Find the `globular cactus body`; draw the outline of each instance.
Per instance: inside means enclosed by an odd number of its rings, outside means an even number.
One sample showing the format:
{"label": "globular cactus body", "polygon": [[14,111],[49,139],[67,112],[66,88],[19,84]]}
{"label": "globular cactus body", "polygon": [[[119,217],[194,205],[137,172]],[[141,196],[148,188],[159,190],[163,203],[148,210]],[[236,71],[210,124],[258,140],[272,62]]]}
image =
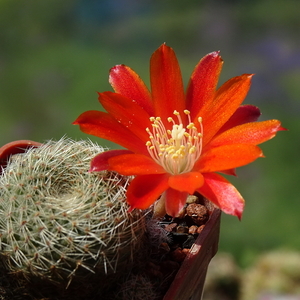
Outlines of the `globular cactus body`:
{"label": "globular cactus body", "polygon": [[125,197],[126,188],[130,179],[107,171],[96,173],[88,173],[90,160],[105,149],[88,141],[75,142],[64,138],[57,142],[51,141],[39,147],[11,157],[10,161],[0,177],[0,256],[2,263],[8,271],[20,272],[29,279],[35,278],[44,279],[66,287],[76,279],[80,278],[80,283],[85,278],[96,275],[104,278],[108,275],[128,266],[134,255],[134,251],[138,251],[145,229],[143,213],[137,210],[129,213]]}

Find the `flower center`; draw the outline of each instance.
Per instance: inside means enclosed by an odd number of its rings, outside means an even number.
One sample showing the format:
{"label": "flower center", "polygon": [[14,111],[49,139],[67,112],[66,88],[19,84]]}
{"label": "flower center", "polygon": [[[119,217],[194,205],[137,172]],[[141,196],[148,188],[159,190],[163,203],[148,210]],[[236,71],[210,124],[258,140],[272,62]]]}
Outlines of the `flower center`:
{"label": "flower center", "polygon": [[202,123],[202,119],[200,116],[198,120],[200,127],[200,133],[192,121],[191,123],[190,113],[187,109],[183,111],[188,117],[189,124],[184,128],[179,112],[175,111],[173,113],[177,118],[178,122],[176,123],[172,117],[168,117],[168,121],[173,123],[172,130],[166,130],[166,129],[160,117],[151,117],[150,120],[152,123],[152,131],[148,128],[145,129],[149,135],[150,140],[146,144],[149,153],[151,157],[169,173],[174,175],[191,171],[195,163],[201,155],[202,147],[203,128]]}

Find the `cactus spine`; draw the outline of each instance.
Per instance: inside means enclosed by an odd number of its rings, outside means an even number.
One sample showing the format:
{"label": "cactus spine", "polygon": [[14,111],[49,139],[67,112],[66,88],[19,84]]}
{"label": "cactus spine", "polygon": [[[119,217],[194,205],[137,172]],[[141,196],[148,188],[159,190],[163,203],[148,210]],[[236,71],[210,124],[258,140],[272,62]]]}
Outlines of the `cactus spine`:
{"label": "cactus spine", "polygon": [[128,214],[128,206],[125,200],[125,191],[130,178],[106,171],[95,173],[88,173],[90,161],[95,155],[103,151],[103,148],[89,141],[81,141],[77,142],[64,138],[56,142],[50,141],[38,148],[31,149],[24,153],[14,155],[0,177],[0,259],[8,271],[21,272],[27,279],[38,278],[53,282],[65,288],[76,279],[80,278],[80,284],[84,284],[83,280],[90,280],[90,276],[97,276],[97,282],[104,282],[106,275],[117,272],[123,268],[127,268],[135,252],[139,249],[145,230],[144,217],[138,209]]}

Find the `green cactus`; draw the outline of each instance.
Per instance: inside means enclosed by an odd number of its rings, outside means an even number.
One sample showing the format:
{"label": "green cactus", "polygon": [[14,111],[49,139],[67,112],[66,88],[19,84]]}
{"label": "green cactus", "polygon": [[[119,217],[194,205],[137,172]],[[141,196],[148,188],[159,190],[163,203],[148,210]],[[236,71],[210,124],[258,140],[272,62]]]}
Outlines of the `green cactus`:
{"label": "green cactus", "polygon": [[[245,300],[275,298],[281,299],[280,295],[290,295],[292,299],[299,299],[300,293],[300,253],[296,251],[280,249],[277,249],[263,254],[258,257],[256,262],[248,269],[246,271],[242,281],[241,292],[241,299]],[[282,299],[290,299],[287,297],[282,296]]]}
{"label": "green cactus", "polygon": [[112,172],[105,171],[97,173],[88,173],[90,161],[95,155],[105,150],[89,141],[74,141],[64,138],[56,142],[50,141],[40,147],[12,156],[7,166],[0,177],[0,261],[7,271],[20,273],[30,281],[40,280],[50,282],[64,290],[72,285],[80,292],[81,287],[93,286],[92,282],[96,277],[97,287],[113,282],[110,274],[115,274],[127,268],[131,264],[135,252],[139,250],[143,241],[145,226],[144,217],[146,213],[136,210],[128,213],[128,205],[125,200],[125,192],[130,179]]}

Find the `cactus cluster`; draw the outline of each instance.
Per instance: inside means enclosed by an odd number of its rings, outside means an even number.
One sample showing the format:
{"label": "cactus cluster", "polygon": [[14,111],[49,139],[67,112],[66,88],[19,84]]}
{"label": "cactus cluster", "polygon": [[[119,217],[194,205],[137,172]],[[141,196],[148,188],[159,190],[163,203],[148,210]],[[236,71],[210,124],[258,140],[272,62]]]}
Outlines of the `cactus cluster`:
{"label": "cactus cluster", "polygon": [[246,271],[242,281],[241,292],[241,300],[264,299],[299,299],[300,295],[300,252],[281,249],[265,253],[258,257],[256,262]]}
{"label": "cactus cluster", "polygon": [[1,262],[9,272],[21,272],[27,279],[38,278],[61,285],[66,289],[76,279],[89,280],[91,274],[98,276],[97,282],[101,282],[101,277],[117,272],[123,268],[127,268],[143,241],[143,236],[145,231],[144,212],[136,210],[128,213],[128,205],[125,200],[125,192],[130,178],[106,171],[95,173],[88,173],[91,158],[106,149],[89,141],[74,141],[64,138],[58,141],[50,141],[41,146],[13,156],[0,177],[0,258]]}

